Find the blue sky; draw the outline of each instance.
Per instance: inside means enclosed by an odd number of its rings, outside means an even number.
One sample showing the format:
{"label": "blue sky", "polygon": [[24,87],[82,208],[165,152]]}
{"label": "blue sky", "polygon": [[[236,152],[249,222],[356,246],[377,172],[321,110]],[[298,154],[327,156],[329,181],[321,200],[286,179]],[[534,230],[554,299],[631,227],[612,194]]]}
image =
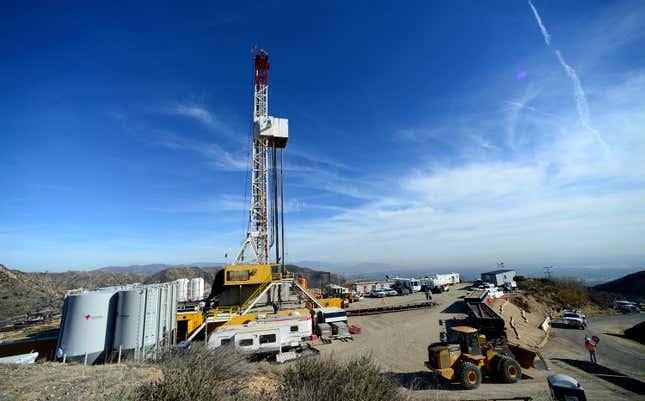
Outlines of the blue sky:
{"label": "blue sky", "polygon": [[285,154],[287,260],[345,264],[371,263],[405,267],[493,266],[500,259],[512,265],[642,266],[645,250],[645,2],[582,2],[536,1],[532,4],[523,1],[469,2],[342,2],[322,5],[279,2],[256,4],[208,2],[181,6],[170,3],[45,6],[5,3],[0,9],[0,147],[4,166],[0,172],[0,264],[27,270],[59,270],[142,263],[185,263],[223,260],[224,253],[234,254],[245,237],[247,203],[245,187],[249,156],[252,61],[250,47],[255,43],[271,52],[270,114],[290,119],[290,141]]}

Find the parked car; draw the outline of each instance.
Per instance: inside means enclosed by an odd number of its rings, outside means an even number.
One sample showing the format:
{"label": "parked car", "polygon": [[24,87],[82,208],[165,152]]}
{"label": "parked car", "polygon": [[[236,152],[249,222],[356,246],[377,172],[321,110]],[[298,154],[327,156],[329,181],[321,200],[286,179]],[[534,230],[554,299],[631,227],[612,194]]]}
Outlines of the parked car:
{"label": "parked car", "polygon": [[636,303],[625,300],[617,300],[615,301],[614,302],[614,308],[619,311],[624,313],[628,313],[639,312],[639,309],[637,304]]}
{"label": "parked car", "polygon": [[564,310],[562,317],[562,324],[566,326],[581,329],[585,329],[587,325],[586,316],[579,310]]}
{"label": "parked car", "polygon": [[372,290],[369,295],[374,298],[380,298],[385,297],[387,296],[386,292],[382,289],[374,289],[376,290]]}
{"label": "parked car", "polygon": [[387,296],[395,296],[399,295],[398,291],[394,289],[386,289],[385,291]]}

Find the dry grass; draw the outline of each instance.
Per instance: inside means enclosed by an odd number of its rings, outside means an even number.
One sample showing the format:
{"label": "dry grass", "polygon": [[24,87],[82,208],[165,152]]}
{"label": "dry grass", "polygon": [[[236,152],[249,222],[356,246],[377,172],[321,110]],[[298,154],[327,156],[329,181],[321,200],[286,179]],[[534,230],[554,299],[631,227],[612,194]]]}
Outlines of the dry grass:
{"label": "dry grass", "polygon": [[212,350],[199,347],[187,353],[173,356],[161,362],[163,376],[157,380],[142,384],[132,390],[123,391],[116,397],[112,396],[111,400],[128,401],[140,400],[169,401],[188,400],[195,401],[233,401],[241,400],[264,401],[342,401],[346,400],[359,401],[388,401],[401,399],[401,393],[397,385],[380,372],[379,368],[371,358],[364,357],[342,362],[330,357],[312,357],[301,359],[288,366],[284,367],[262,363],[249,364],[244,357],[231,349],[220,348]]}
{"label": "dry grass", "polygon": [[194,347],[191,351],[170,356],[161,361],[162,371],[162,377],[158,380],[142,384],[133,390],[124,392],[117,398],[122,401],[146,400],[165,401],[183,400],[200,401],[218,401],[239,400],[248,380],[249,365],[246,360],[229,348],[223,347],[212,350],[202,347]]}
{"label": "dry grass", "polygon": [[532,297],[540,300],[541,304],[550,309],[557,311],[567,308],[582,308],[590,303],[590,299],[588,290],[579,279],[556,279],[538,278],[536,279],[524,279],[517,282],[522,295],[512,298],[512,302],[526,310],[531,311],[531,303],[527,300]]}
{"label": "dry grass", "polygon": [[161,371],[152,366],[123,364],[88,366],[48,362],[29,365],[0,365],[0,399],[4,401],[68,400],[115,400],[138,384],[157,379],[161,376]]}
{"label": "dry grass", "polygon": [[275,394],[275,400],[294,401],[342,401],[346,400],[361,401],[386,401],[402,399],[397,385],[384,375],[380,373],[378,365],[369,357],[362,357],[341,362],[328,355],[328,357],[315,357],[300,360],[286,370],[283,376],[283,383]]}

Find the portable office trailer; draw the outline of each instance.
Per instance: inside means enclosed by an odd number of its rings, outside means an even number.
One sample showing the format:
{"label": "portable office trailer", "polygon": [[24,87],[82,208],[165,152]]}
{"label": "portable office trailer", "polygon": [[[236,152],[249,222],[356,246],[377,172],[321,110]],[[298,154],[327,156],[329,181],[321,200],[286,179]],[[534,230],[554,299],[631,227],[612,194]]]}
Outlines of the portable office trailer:
{"label": "portable office trailer", "polygon": [[391,289],[395,282],[387,280],[389,281],[361,281],[355,282],[352,286],[352,288],[356,294],[369,294],[371,291],[379,289]]}
{"label": "portable office trailer", "polygon": [[323,292],[326,297],[342,297],[350,293],[350,289],[335,284],[330,283],[326,284],[325,284],[323,288]]}
{"label": "portable office trailer", "polygon": [[494,284],[496,286],[515,286],[514,278],[516,275],[516,271],[509,269],[503,269],[484,273],[481,273],[481,279],[482,281]]}
{"label": "portable office trailer", "polygon": [[398,277],[394,279],[395,283],[394,286],[398,288],[407,289],[410,293],[417,292],[421,291],[422,286],[420,280],[415,278],[400,278]]}
{"label": "portable office trailer", "polygon": [[423,279],[423,283],[430,289],[439,287],[447,285],[452,285],[460,283],[460,274],[452,272],[451,273],[441,274],[434,274]]}
{"label": "portable office trailer", "polygon": [[289,315],[279,315],[267,317],[258,316],[258,320],[241,325],[221,326],[212,333],[208,340],[208,346],[213,349],[223,345],[231,345],[244,352],[257,353],[273,353],[300,346],[301,339],[312,336],[312,318],[308,311],[294,311]]}

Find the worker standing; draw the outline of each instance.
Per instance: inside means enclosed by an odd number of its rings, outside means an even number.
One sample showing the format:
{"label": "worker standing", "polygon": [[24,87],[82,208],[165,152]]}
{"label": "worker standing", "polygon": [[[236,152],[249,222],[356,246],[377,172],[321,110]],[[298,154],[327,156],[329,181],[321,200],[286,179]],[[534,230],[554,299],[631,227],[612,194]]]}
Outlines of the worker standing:
{"label": "worker standing", "polygon": [[597,348],[597,343],[596,343],[592,341],[590,344],[590,351],[589,349],[590,354],[590,358],[592,363],[597,364],[596,352]]}
{"label": "worker standing", "polygon": [[589,352],[590,360],[593,364],[597,363],[596,353],[597,347],[597,343],[595,343],[587,334],[584,341],[585,343],[585,349]]}
{"label": "worker standing", "polygon": [[426,291],[426,295],[428,301],[432,300],[432,293],[430,289],[428,288]]}

